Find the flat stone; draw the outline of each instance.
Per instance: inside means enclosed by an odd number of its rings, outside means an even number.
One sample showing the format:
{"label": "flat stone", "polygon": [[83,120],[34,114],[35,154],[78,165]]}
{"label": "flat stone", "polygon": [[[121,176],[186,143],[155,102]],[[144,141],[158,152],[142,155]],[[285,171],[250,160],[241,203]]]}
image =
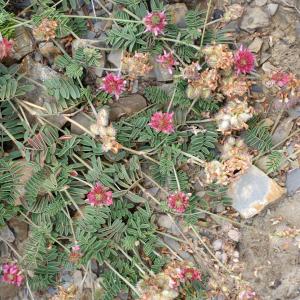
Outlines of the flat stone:
{"label": "flat stone", "polygon": [[172,227],[173,223],[171,219],[168,215],[160,215],[157,222],[160,227],[165,227],[163,228],[170,229]]}
{"label": "flat stone", "polygon": [[267,5],[267,10],[270,16],[274,16],[276,13],[278,9],[279,5],[276,3],[271,3]]}
{"label": "flat stone", "polygon": [[15,237],[13,233],[7,225],[5,225],[0,228],[0,239],[4,240],[10,243],[14,242],[15,241]]}
{"label": "flat stone", "polygon": [[14,45],[13,44],[14,51],[13,58],[17,60],[21,59],[28,54],[34,51],[34,39],[32,35],[28,29],[23,26],[20,27],[17,27],[15,32]]}
{"label": "flat stone", "polygon": [[[95,122],[92,118],[86,115],[85,113],[80,112],[70,119],[72,119],[73,120],[84,127],[85,128],[89,129],[91,125]],[[81,134],[85,133],[86,132],[76,125],[72,123],[71,124],[71,133],[80,135]]]}
{"label": "flat stone", "polygon": [[269,62],[265,62],[264,64],[263,62],[262,68],[265,73],[270,73],[277,70],[277,68]]}
{"label": "flat stone", "polygon": [[62,53],[61,52],[59,48],[55,46],[53,42],[43,42],[39,44],[39,49],[41,54],[51,62],[53,62],[56,56],[57,56]]}
{"label": "flat stone", "polygon": [[228,193],[229,197],[231,197],[233,202],[232,206],[240,213],[242,217],[246,218],[250,218],[262,211],[268,204],[272,203],[278,199],[284,194],[285,190],[276,183],[276,182],[255,166],[253,166],[248,169],[249,170],[229,186]]}
{"label": "flat stone", "polygon": [[272,143],[275,145],[282,141],[288,137],[291,131],[294,124],[293,120],[295,120],[291,117],[288,117],[280,122],[279,126],[278,126],[272,136]]}
{"label": "flat stone", "polygon": [[261,38],[257,37],[251,42],[251,43],[248,48],[251,51],[255,53],[258,53],[260,51],[263,44],[263,40]]}
{"label": "flat stone", "polygon": [[232,229],[227,233],[227,234],[230,239],[236,242],[238,242],[241,236],[240,232],[236,231],[238,230]]}
{"label": "flat stone", "polygon": [[28,236],[28,224],[17,217],[13,217],[13,218],[9,220],[9,224],[10,228],[12,228],[15,233],[17,240],[20,240],[18,241],[23,242]]}
{"label": "flat stone", "polygon": [[255,4],[258,6],[264,6],[267,2],[267,0],[255,0]]}
{"label": "flat stone", "polygon": [[115,121],[119,119],[120,117],[125,116],[129,116],[145,108],[147,105],[146,99],[142,96],[138,94],[134,94],[129,96],[120,98],[118,102],[113,103],[110,107],[110,119],[111,121]]}
{"label": "flat stone", "polygon": [[186,12],[187,14],[188,9],[185,3],[176,3],[168,6],[167,10],[170,14],[171,18],[171,22],[181,28],[186,26],[185,18]]}
{"label": "flat stone", "polygon": [[110,52],[107,58],[109,62],[113,64],[115,67],[120,68],[122,55],[122,50],[114,50]]}
{"label": "flat stone", "polygon": [[240,26],[242,30],[249,31],[253,31],[256,29],[268,26],[270,23],[269,17],[268,15],[262,8],[258,7],[248,7],[242,19],[241,24]]}
{"label": "flat stone", "polygon": [[293,108],[288,110],[289,116],[295,119],[296,118],[300,117],[300,105],[298,105]]}
{"label": "flat stone", "polygon": [[286,186],[288,194],[288,195],[292,195],[296,193],[296,192],[300,190],[300,168],[298,168],[293,170],[292,170],[287,173]]}

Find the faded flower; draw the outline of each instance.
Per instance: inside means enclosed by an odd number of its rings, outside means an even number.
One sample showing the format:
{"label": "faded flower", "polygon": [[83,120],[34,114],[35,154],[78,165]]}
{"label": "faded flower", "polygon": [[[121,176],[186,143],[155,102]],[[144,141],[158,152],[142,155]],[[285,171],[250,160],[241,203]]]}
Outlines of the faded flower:
{"label": "faded flower", "polygon": [[90,205],[95,206],[109,206],[113,204],[112,195],[112,191],[108,190],[107,188],[103,186],[99,183],[96,183],[96,184],[88,194],[87,197],[87,201]]}
{"label": "faded flower", "polygon": [[238,74],[242,73],[243,74],[249,73],[254,70],[255,58],[254,54],[249,50],[241,45],[239,49],[235,54],[234,59],[235,64],[235,68]]}
{"label": "faded flower", "polygon": [[152,115],[151,120],[149,124],[149,126],[157,132],[162,132],[166,134],[169,134],[175,131],[173,117],[174,113],[173,112],[171,113],[166,112],[166,113],[161,112],[157,112]]}
{"label": "faded flower", "polygon": [[226,96],[230,98],[240,97],[244,95],[248,92],[248,85],[247,80],[246,82],[244,78],[240,78],[236,76],[229,76],[231,77],[226,77],[222,79],[221,86],[221,92]]}
{"label": "faded flower", "polygon": [[163,34],[166,24],[167,26],[167,21],[165,12],[151,12],[153,13],[149,13],[144,17],[143,21],[146,28],[146,31],[151,32],[156,36],[160,35],[158,34]]}
{"label": "faded flower", "polygon": [[19,287],[22,283],[24,281],[24,277],[25,276],[21,275],[21,271],[17,264],[13,263],[6,263],[2,265],[2,269],[3,275],[1,279],[1,281],[6,283],[15,285]]}
{"label": "faded flower", "polygon": [[109,73],[103,79],[101,89],[105,91],[107,93],[115,96],[117,100],[118,99],[119,99],[120,94],[125,90],[125,80],[121,78],[121,76],[113,74],[114,73]]}
{"label": "faded flower", "polygon": [[4,37],[3,38],[0,32],[0,61],[7,57],[9,57],[11,55],[13,43],[12,40],[9,40]]}
{"label": "faded flower", "polygon": [[200,75],[199,70],[200,72],[201,67],[198,62],[192,62],[191,64],[182,69],[181,70],[182,77],[191,81],[199,79]]}
{"label": "faded flower", "polygon": [[206,61],[209,66],[213,68],[225,70],[230,70],[232,67],[234,63],[234,57],[232,53],[228,48],[229,47],[225,44],[216,44],[218,45],[214,45],[206,47],[203,51],[204,52]]}
{"label": "faded flower", "polygon": [[130,78],[135,79],[140,76],[144,76],[150,72],[153,67],[152,66],[150,62],[150,58],[149,53],[140,53],[136,52],[133,56],[129,53],[127,53],[123,56],[122,61],[122,70],[130,76]]}
{"label": "faded flower", "polygon": [[215,182],[218,184],[222,185],[226,185],[229,183],[229,179],[227,175],[225,170],[225,166],[220,162],[216,160],[212,160],[214,161],[208,162],[205,165],[205,171],[207,183],[210,183],[208,184]]}
{"label": "faded flower", "polygon": [[58,22],[55,20],[50,20],[46,18],[44,19],[43,19],[39,26],[33,29],[33,35],[38,39],[44,40],[44,39],[48,41],[50,39],[54,39],[56,36],[56,30],[58,26]]}
{"label": "faded flower", "polygon": [[173,67],[178,64],[175,60],[172,52],[169,52],[169,53],[164,50],[164,54],[163,55],[159,55],[157,59],[157,62],[161,63],[162,67],[168,70],[169,74],[172,74],[173,72]]}
{"label": "faded flower", "polygon": [[191,267],[185,267],[181,269],[179,273],[179,276],[182,281],[201,281],[201,276],[200,272],[196,269]]}
{"label": "faded flower", "polygon": [[185,193],[181,192],[177,192],[177,193],[169,195],[167,200],[168,204],[169,207],[179,213],[183,213],[185,211],[189,204],[189,198]]}
{"label": "faded flower", "polygon": [[218,85],[218,81],[220,77],[217,70],[215,69],[210,69],[212,70],[207,69],[200,74],[200,78],[198,80],[194,80],[190,82],[187,88],[187,97],[191,99],[195,99],[200,98],[206,99],[210,97],[215,90],[217,89]]}

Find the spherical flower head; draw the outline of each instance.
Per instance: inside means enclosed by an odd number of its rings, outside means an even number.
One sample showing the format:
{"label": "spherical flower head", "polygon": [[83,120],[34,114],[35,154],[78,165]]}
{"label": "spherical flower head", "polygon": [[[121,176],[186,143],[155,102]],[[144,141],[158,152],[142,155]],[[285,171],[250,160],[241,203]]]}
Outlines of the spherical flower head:
{"label": "spherical flower head", "polygon": [[13,42],[10,40],[6,39],[6,38],[1,36],[1,32],[0,34],[0,61],[9,56],[11,56],[10,55],[12,51]]}
{"label": "spherical flower head", "polygon": [[195,280],[201,281],[201,276],[200,272],[196,269],[194,268],[190,268],[184,268],[180,270],[179,274],[179,278],[183,281],[197,281]]}
{"label": "spherical flower head", "polygon": [[157,59],[157,62],[161,63],[163,68],[167,69],[170,74],[174,73],[173,72],[173,66],[178,65],[178,62],[175,61],[174,57],[172,52],[169,52],[169,53],[164,50],[164,54],[163,55],[159,55]]}
{"label": "spherical flower head", "polygon": [[93,206],[109,206],[113,204],[112,195],[112,191],[106,191],[108,190],[99,183],[96,183],[96,184],[88,194],[87,197],[87,202]]}
{"label": "spherical flower head", "polygon": [[118,99],[119,99],[120,94],[125,90],[125,80],[121,78],[121,76],[113,74],[114,73],[108,73],[104,79],[103,78],[101,89],[102,89],[107,93],[115,96],[117,100]]}
{"label": "spherical flower head", "polygon": [[74,244],[76,245],[72,246],[72,251],[75,252],[79,252],[81,249],[79,245],[78,244]]}
{"label": "spherical flower head", "polygon": [[189,204],[189,198],[185,193],[181,192],[177,192],[177,193],[169,195],[167,201],[170,208],[175,210],[176,212],[181,213],[185,212],[185,211]]}
{"label": "spherical flower head", "polygon": [[173,117],[174,113],[173,112],[171,113],[166,112],[166,113],[161,112],[157,112],[152,115],[151,120],[149,124],[149,126],[157,132],[162,132],[166,134],[169,134],[175,131],[174,126]]}
{"label": "spherical flower head", "polygon": [[291,78],[290,79],[290,74],[281,71],[277,71],[272,75],[271,80],[275,82],[276,85],[280,87],[285,87],[289,82]]}
{"label": "spherical flower head", "polygon": [[25,278],[21,275],[21,271],[17,265],[13,263],[12,264],[8,263],[7,263],[2,266],[3,274],[1,281],[9,284],[13,284],[19,286],[21,285],[24,279]]}
{"label": "spherical flower head", "polygon": [[155,36],[158,36],[159,34],[163,34],[164,29],[167,24],[166,16],[165,12],[151,12],[153,13],[149,13],[144,17],[143,21],[146,28],[146,31],[152,32]]}
{"label": "spherical flower head", "polygon": [[240,49],[236,52],[234,59],[235,59],[235,66],[237,73],[238,74],[242,73],[244,74],[249,73],[254,70],[255,56],[249,50],[245,48],[241,45]]}

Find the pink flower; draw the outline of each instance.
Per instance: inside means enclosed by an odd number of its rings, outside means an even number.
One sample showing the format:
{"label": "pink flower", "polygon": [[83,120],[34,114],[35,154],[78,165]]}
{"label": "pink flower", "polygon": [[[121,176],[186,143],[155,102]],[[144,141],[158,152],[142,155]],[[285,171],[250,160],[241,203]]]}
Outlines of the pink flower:
{"label": "pink flower", "polygon": [[24,276],[21,275],[21,271],[17,265],[13,263],[12,264],[8,263],[7,263],[2,266],[3,272],[3,276],[1,280],[3,282],[10,283],[8,284],[13,284],[19,286],[21,285],[24,279]]}
{"label": "pink flower", "polygon": [[125,89],[125,80],[121,78],[121,76],[113,74],[114,73],[110,73],[106,75],[106,76],[103,80],[101,88],[102,89],[107,93],[115,95],[116,99],[118,99],[120,95]]}
{"label": "pink flower", "polygon": [[271,80],[275,82],[279,87],[283,87],[287,85],[289,83],[290,79],[290,75],[282,71],[278,71],[272,75]]}
{"label": "pink flower", "polygon": [[164,53],[163,55],[159,55],[157,59],[157,62],[161,63],[163,68],[166,68],[171,75],[173,72],[173,66],[178,65],[178,62],[175,61],[174,57],[172,52],[167,53],[164,49]]}
{"label": "pink flower", "polygon": [[11,54],[13,42],[10,40],[6,39],[6,38],[1,36],[1,33],[0,36],[0,61],[6,57],[7,57]]}
{"label": "pink flower", "polygon": [[166,113],[161,112],[157,112],[152,115],[151,120],[149,124],[149,126],[157,132],[162,132],[168,134],[174,132],[174,128],[173,117],[174,113],[173,112],[171,113],[166,112]]}
{"label": "pink flower", "polygon": [[168,206],[173,209],[177,212],[179,213],[183,213],[186,209],[188,206],[189,202],[189,198],[185,193],[181,192],[177,192],[177,193],[169,195],[167,200],[168,202]]}
{"label": "pink flower", "polygon": [[72,246],[72,251],[75,252],[79,252],[81,249],[79,245],[78,244],[74,244],[76,245]]}
{"label": "pink flower", "polygon": [[87,197],[87,202],[91,204],[93,206],[109,206],[113,204],[112,195],[112,191],[107,191],[107,188],[103,187],[100,183],[96,183],[96,184],[88,194]]}
{"label": "pink flower", "polygon": [[235,66],[237,73],[238,74],[242,73],[245,74],[250,72],[254,69],[255,57],[249,50],[245,48],[241,45],[240,49],[236,52],[234,59],[235,59]]}
{"label": "pink flower", "polygon": [[153,13],[149,13],[144,17],[143,21],[146,28],[146,31],[152,32],[155,36],[158,36],[159,34],[163,34],[164,29],[167,24],[167,22],[165,12],[151,12]]}
{"label": "pink flower", "polygon": [[201,275],[199,271],[197,269],[193,268],[184,268],[180,270],[179,274],[179,278],[183,281],[194,281],[196,280],[201,281]]}

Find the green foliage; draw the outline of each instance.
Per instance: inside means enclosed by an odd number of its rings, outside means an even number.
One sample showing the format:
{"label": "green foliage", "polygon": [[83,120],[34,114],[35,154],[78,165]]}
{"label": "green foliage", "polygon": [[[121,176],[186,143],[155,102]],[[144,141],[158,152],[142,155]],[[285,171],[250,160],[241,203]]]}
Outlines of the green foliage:
{"label": "green foliage", "polygon": [[279,169],[283,161],[284,157],[282,152],[277,150],[273,150],[268,156],[267,167],[267,171],[268,173],[277,172]]}
{"label": "green foliage", "polygon": [[165,104],[170,98],[166,92],[160,88],[158,87],[150,86],[145,89],[145,96],[151,103],[156,104]]}

